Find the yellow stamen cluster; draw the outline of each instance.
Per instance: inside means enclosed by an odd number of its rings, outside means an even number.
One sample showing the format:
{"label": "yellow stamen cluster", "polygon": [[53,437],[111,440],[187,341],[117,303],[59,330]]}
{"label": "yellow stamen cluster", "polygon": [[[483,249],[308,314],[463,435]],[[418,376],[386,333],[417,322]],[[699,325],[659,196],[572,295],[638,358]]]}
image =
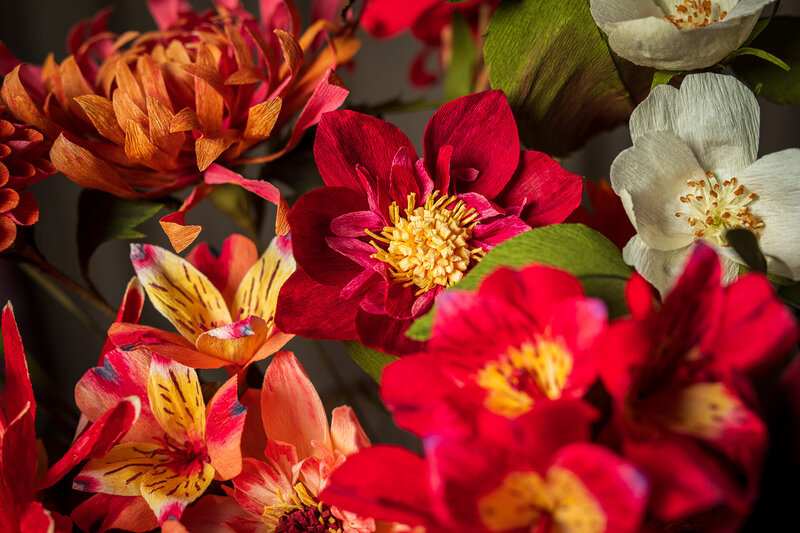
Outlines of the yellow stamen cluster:
{"label": "yellow stamen cluster", "polygon": [[530,394],[538,389],[541,396],[551,399],[560,398],[564,387],[573,367],[572,356],[562,343],[547,339],[541,339],[534,343],[527,343],[518,349],[514,347],[510,348],[506,356],[500,359],[491,361],[478,371],[475,382],[488,392],[484,405],[490,410],[507,417],[515,417],[523,414],[531,409],[535,401],[535,396]]}
{"label": "yellow stamen cluster", "polygon": [[729,246],[724,234],[731,229],[749,229],[759,238],[759,230],[764,227],[763,221],[751,214],[749,204],[758,197],[753,193],[748,193],[743,185],[737,183],[737,179],[726,180],[720,185],[710,171],[702,181],[686,181],[692,192],[679,198],[686,210],[675,213],[676,218],[686,217],[687,223],[694,229],[695,241],[706,239],[720,246]]}
{"label": "yellow stamen cluster", "polygon": [[439,196],[439,191],[434,191],[421,206],[417,206],[416,194],[412,193],[407,196],[407,208],[402,212],[395,201],[389,207],[389,215],[393,226],[386,226],[379,235],[367,229],[366,233],[375,240],[369,242],[378,251],[371,256],[389,264],[392,278],[406,286],[416,285],[419,289],[416,294],[421,294],[439,286],[445,287],[456,283],[462,278],[473,260],[479,260],[485,253],[481,247],[470,248],[469,243],[477,214],[474,208],[469,208],[454,196],[445,195]]}
{"label": "yellow stamen cluster", "polygon": [[535,531],[538,524],[544,514],[549,514],[553,520],[552,530],[576,533],[599,533],[606,531],[607,521],[606,514],[593,495],[576,475],[567,469],[553,467],[548,470],[545,478],[534,472],[511,472],[497,489],[483,497],[478,504],[478,509],[481,520],[488,530],[494,532],[518,531],[522,529]]}
{"label": "yellow stamen cluster", "polygon": [[709,0],[683,0],[683,3],[675,5],[672,13],[664,18],[679,29],[690,29],[694,28],[705,27],[725,19],[728,13],[721,8],[718,4]]}
{"label": "yellow stamen cluster", "polygon": [[[298,482],[294,487],[292,494],[287,498],[278,488],[276,491],[280,503],[265,507],[262,516],[262,520],[267,526],[269,531],[275,531],[280,523],[282,517],[295,511],[307,508],[316,508],[321,516],[324,511],[324,504],[318,501],[310,494],[305,486],[302,482]],[[329,518],[327,524],[324,519],[320,517],[319,522],[322,527],[328,526],[327,533],[343,533],[342,528],[338,524],[336,518]]]}

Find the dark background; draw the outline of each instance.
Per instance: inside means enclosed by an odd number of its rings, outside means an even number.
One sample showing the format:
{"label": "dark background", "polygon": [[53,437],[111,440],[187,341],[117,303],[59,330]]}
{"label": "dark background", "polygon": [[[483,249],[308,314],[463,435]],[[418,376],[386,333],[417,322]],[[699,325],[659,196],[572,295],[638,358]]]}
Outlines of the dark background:
{"label": "dark background", "polygon": [[[0,259],[0,302],[13,301],[34,376],[34,388],[41,403],[46,394],[65,412],[59,417],[40,415],[40,434],[57,446],[66,444],[75,426],[68,423],[76,413],[72,396],[75,383],[88,368],[95,365],[104,338],[85,326],[11,262]],[[85,0],[4,0],[0,17],[0,38],[21,60],[40,64],[51,50],[59,62],[66,56],[65,39],[70,26],[112,4],[116,7],[109,20],[111,31],[156,29],[143,0],[96,1]],[[328,408],[347,403],[354,407],[372,440],[412,443],[411,439],[395,428],[379,403],[375,383],[353,364],[339,343],[316,343],[296,338],[288,347],[300,357]],[[399,96],[408,101],[422,97],[431,102],[441,102],[443,98],[439,85],[423,91],[410,87],[407,74],[410,61],[421,45],[406,34],[391,41],[376,41],[362,34],[363,48],[356,57],[354,68],[339,71],[351,91],[349,105],[376,104]],[[80,188],[59,174],[31,187],[40,205],[40,220],[36,227],[36,241],[43,255],[74,279],[80,279],[76,243],[77,207]],[[128,243],[120,241],[103,244],[91,262],[91,275],[100,291],[115,308],[133,271],[128,258]],[[606,177],[612,160],[631,143],[626,128],[621,128],[595,138],[587,147],[562,162],[567,169],[592,179]],[[762,154],[800,145],[799,109],[782,107],[762,101]],[[227,235],[241,230],[227,217],[216,210],[208,201],[192,212],[188,222],[201,224],[204,228],[196,242],[208,242],[219,248]],[[385,117],[399,126],[420,149],[425,123],[435,110],[433,106],[426,110],[389,115]],[[284,165],[249,170],[248,177],[262,176],[283,183],[292,183],[298,171],[288,172]],[[169,248],[169,244],[156,220],[167,212],[163,211],[142,226],[146,241]],[[142,323],[171,328],[147,303]],[[269,242],[274,208],[268,205],[260,250]],[[77,302],[104,330],[111,320],[82,302]],[[784,3],[783,13],[800,14],[798,3]],[[306,154],[304,169],[316,177],[316,170]],[[306,17],[311,0],[297,0]],[[257,1],[244,1],[251,12],[258,13]],[[194,0],[194,7],[207,9],[211,2]],[[225,374],[204,373],[206,379],[221,379]],[[56,424],[59,418],[67,419],[60,426]]]}

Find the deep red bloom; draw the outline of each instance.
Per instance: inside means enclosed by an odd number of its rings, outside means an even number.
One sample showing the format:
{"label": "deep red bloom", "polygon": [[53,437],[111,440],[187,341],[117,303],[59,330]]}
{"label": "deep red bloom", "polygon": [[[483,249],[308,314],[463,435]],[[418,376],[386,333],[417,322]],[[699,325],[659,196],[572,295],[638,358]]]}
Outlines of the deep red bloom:
{"label": "deep red bloom", "polygon": [[41,133],[31,127],[19,124],[11,120],[0,100],[0,252],[6,249],[15,241],[18,225],[25,226],[31,225],[38,221],[39,215],[38,205],[32,193],[23,189],[56,172],[47,156],[50,146]]}
{"label": "deep red bloom", "polygon": [[558,400],[539,403],[529,412],[513,420],[485,412],[472,431],[445,429],[447,424],[441,424],[439,433],[424,440],[424,459],[400,447],[380,445],[365,449],[352,456],[332,474],[329,485],[321,495],[323,501],[382,519],[426,527],[429,531],[461,533],[586,531],[624,533],[637,531],[644,512],[647,496],[647,481],[637,468],[601,447],[585,443],[589,435],[589,425],[596,417],[593,409],[578,400]]}
{"label": "deep red bloom", "polygon": [[505,97],[501,91],[488,91],[460,98],[441,107],[428,122],[424,138],[424,158],[420,159],[408,138],[393,125],[357,112],[341,111],[325,114],[320,122],[314,148],[316,163],[327,186],[307,193],[297,201],[289,217],[298,270],[284,285],[278,302],[279,330],[305,336],[337,340],[359,338],[363,344],[399,354],[419,351],[421,344],[407,339],[402,335],[414,319],[424,313],[446,287],[456,282],[492,247],[532,227],[561,222],[580,203],[581,179],[565,170],[543,153],[527,151],[520,153],[517,128]]}
{"label": "deep red bloom", "polygon": [[597,374],[591,351],[593,342],[605,329],[606,311],[602,302],[585,297],[579,282],[574,276],[551,267],[535,265],[519,271],[503,268],[496,271],[484,280],[477,292],[448,291],[439,299],[430,340],[423,354],[406,357],[387,366],[381,380],[382,397],[400,426],[413,432],[423,434],[436,431],[435,422],[439,409],[452,409],[475,413],[483,408],[500,415],[513,418],[530,411],[536,403],[564,397],[580,398],[595,381]]}
{"label": "deep red bloom", "polygon": [[613,323],[601,343],[602,378],[615,403],[616,421],[625,455],[643,468],[652,481],[651,513],[659,520],[706,520],[710,531],[737,531],[756,497],[766,446],[766,427],[753,406],[754,396],[746,377],[767,368],[790,349],[798,339],[798,327],[791,313],[778,300],[765,276],[749,273],[726,288],[721,284],[719,260],[712,249],[700,244],[694,251],[687,266],[660,309],[653,308],[654,292],[638,274],[629,282],[627,294],[632,317]]}
{"label": "deep red bloom", "polygon": [[575,223],[581,223],[601,233],[621,250],[636,233],[625,210],[620,197],[616,195],[607,181],[603,180],[596,182],[587,180],[585,188],[590,201],[590,209],[580,206],[567,218],[566,222]]}
{"label": "deep red bloom", "polygon": [[69,518],[48,510],[36,500],[36,492],[52,486],[84,459],[103,455],[122,438],[138,417],[141,405],[138,398],[120,398],[101,413],[93,424],[76,438],[70,449],[43,474],[37,477],[38,453],[35,426],[36,401],[34,397],[23,346],[14,316],[13,309],[9,302],[2,311],[2,332],[5,363],[5,392],[0,413],[0,531],[12,533],[24,533],[36,531],[56,531],[60,533],[72,531],[72,524]]}
{"label": "deep red bloom", "polygon": [[429,57],[443,48],[449,46],[449,30],[454,12],[459,12],[465,19],[472,30],[476,42],[484,32],[494,9],[499,4],[499,0],[472,0],[456,3],[448,3],[443,0],[411,0],[400,3],[393,0],[370,0],[365,7],[361,23],[367,32],[376,38],[391,38],[404,31],[410,29],[414,37],[423,43],[423,47],[415,57],[411,67],[410,77],[412,82],[421,87],[437,81],[438,73],[427,70],[426,63]]}

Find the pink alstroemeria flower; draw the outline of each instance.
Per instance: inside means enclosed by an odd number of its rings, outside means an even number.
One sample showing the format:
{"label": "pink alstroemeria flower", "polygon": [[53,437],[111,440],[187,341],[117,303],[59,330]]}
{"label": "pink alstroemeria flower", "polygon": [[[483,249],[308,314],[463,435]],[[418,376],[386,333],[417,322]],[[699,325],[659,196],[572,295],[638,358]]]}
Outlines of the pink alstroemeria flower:
{"label": "pink alstroemeria flower", "polygon": [[444,289],[458,281],[491,247],[531,228],[561,222],[581,203],[581,178],[568,172],[543,153],[520,150],[517,127],[504,93],[488,91],[456,99],[440,108],[429,121],[424,136],[424,158],[419,158],[409,139],[392,124],[351,111],[328,112],[320,122],[314,148],[315,159],[326,186],[301,196],[289,215],[294,255],[299,267],[284,286],[278,299],[278,329],[305,336],[335,340],[359,339],[365,345],[400,354],[418,352],[422,345],[402,335],[415,318],[426,312]]}
{"label": "pink alstroemeria flower", "polygon": [[46,509],[36,498],[36,493],[53,485],[86,458],[102,456],[124,436],[138,418],[141,404],[138,397],[119,395],[115,400],[97,409],[93,424],[76,438],[70,449],[43,474],[38,476],[38,453],[35,423],[36,401],[34,397],[23,346],[11,304],[7,303],[2,312],[2,331],[5,366],[5,388],[0,411],[0,530],[6,533],[53,532],[64,533],[73,531],[70,518]]}
{"label": "pink alstroemeria flower", "polygon": [[322,402],[299,362],[292,353],[283,351],[276,354],[266,371],[261,396],[261,413],[264,431],[268,440],[265,451],[266,462],[251,458],[244,458],[242,473],[232,480],[236,490],[230,491],[235,499],[251,516],[233,518],[226,522],[233,530],[246,532],[303,531],[318,533],[372,533],[380,525],[370,518],[364,518],[339,508],[320,503],[317,496],[326,485],[331,472],[346,462],[347,457],[371,445],[350,407],[342,406],[333,410],[330,428]]}
{"label": "pink alstroemeria flower", "polygon": [[720,260],[709,246],[698,244],[685,269],[659,309],[653,306],[655,291],[637,274],[630,280],[626,293],[632,317],[614,322],[598,344],[602,380],[614,401],[616,424],[624,455],[641,466],[652,482],[651,515],[664,522],[691,520],[702,529],[721,533],[738,531],[756,499],[767,443],[767,432],[748,378],[771,367],[794,346],[798,338],[798,326],[791,312],[778,300],[768,280],[761,274],[748,274],[727,287],[722,286]]}

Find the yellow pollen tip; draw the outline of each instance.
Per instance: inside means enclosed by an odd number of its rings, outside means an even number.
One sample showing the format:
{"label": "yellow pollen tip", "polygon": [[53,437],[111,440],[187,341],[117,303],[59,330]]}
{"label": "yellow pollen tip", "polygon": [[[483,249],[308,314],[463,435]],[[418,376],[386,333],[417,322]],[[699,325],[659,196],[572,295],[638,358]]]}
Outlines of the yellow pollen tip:
{"label": "yellow pollen tip", "polygon": [[683,0],[683,3],[675,4],[672,13],[666,15],[664,18],[680,30],[692,29],[696,28],[705,27],[721,21],[725,19],[728,13],[721,8],[718,3],[707,0]]}

